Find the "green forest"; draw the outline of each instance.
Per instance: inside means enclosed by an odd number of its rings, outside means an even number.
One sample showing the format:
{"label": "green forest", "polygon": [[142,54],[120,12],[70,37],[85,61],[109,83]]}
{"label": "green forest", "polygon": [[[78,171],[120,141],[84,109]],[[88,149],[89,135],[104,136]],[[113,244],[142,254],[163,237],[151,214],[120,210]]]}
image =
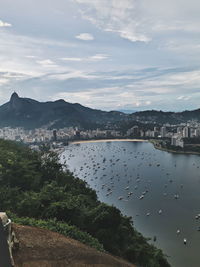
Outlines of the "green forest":
{"label": "green forest", "polygon": [[143,237],[140,233],[135,230],[134,223],[130,217],[123,216],[118,208],[100,202],[97,197],[96,192],[89,187],[87,183],[74,176],[70,171],[64,169],[57,154],[49,151],[46,147],[42,147],[40,152],[33,151],[24,145],[8,141],[0,140],[0,211],[6,211],[15,223],[40,227],[52,230],[80,241],[101,251],[105,251],[123,258],[140,266],[147,267],[169,267],[166,257],[161,250],[148,243],[148,239]]}

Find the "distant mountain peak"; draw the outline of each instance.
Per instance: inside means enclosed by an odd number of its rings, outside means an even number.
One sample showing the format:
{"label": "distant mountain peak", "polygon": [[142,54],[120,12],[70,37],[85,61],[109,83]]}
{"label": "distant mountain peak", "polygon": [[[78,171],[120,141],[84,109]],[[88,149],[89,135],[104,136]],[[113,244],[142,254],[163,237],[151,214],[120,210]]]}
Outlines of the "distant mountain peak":
{"label": "distant mountain peak", "polygon": [[11,108],[17,110],[15,109],[19,109],[21,105],[21,100],[20,102],[21,99],[15,91],[11,96],[10,101],[10,106]]}
{"label": "distant mountain peak", "polygon": [[10,101],[12,101],[16,99],[20,99],[19,98],[18,94],[14,91],[12,95],[11,96]]}

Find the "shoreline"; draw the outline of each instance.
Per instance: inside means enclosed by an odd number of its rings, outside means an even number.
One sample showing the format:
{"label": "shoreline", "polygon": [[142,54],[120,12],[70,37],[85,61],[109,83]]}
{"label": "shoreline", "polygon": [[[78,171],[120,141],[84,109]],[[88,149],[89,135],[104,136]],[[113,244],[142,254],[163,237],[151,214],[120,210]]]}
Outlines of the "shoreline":
{"label": "shoreline", "polygon": [[[200,155],[200,152],[190,151],[181,151],[164,148],[160,146],[157,145],[156,140],[138,139],[132,139],[128,138],[130,139],[99,139],[85,140],[73,141],[69,142],[69,146],[71,144],[76,144],[89,143],[93,143],[110,142],[147,142],[151,143],[154,147],[156,149],[170,153],[178,154],[195,155]],[[62,154],[63,150],[62,148],[61,150],[59,154]]]}
{"label": "shoreline", "polygon": [[148,141],[153,144],[154,148],[160,150],[160,151],[164,151],[169,153],[178,154],[194,155],[200,155],[200,152],[190,151],[181,151],[170,149],[164,148],[160,146],[157,145],[155,141],[150,141],[152,140]]}
{"label": "shoreline", "polygon": [[149,142],[149,140],[141,139],[96,139],[98,140],[92,139],[94,140],[87,140],[73,141],[68,144],[74,144],[89,143],[93,143],[108,142],[121,142],[119,141],[124,142]]}

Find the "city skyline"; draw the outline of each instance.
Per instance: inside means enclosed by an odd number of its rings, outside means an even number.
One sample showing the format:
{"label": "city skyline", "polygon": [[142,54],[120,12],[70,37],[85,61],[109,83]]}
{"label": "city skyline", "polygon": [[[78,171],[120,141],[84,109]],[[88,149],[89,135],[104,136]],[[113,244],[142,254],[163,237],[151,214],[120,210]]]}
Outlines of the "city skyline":
{"label": "city skyline", "polygon": [[144,1],[130,0],[70,0],[48,1],[18,0],[14,2],[10,0],[1,0],[0,27],[0,36],[1,40],[0,51],[0,104],[6,103],[14,90],[22,96],[44,101],[53,101],[61,98],[68,102],[77,102],[89,107],[105,110],[117,110],[121,109],[140,110],[154,109],[179,111],[187,109],[195,109],[199,108],[200,95],[199,91],[200,73],[199,55],[200,46],[198,38],[200,18],[199,17],[200,5],[197,0],[187,1],[168,1],[164,3],[157,0]]}

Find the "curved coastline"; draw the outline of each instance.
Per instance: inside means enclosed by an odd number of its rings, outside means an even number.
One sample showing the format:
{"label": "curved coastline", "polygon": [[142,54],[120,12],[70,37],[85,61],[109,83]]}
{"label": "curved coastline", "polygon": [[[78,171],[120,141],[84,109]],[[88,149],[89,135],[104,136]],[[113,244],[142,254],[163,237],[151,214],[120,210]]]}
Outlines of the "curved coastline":
{"label": "curved coastline", "polygon": [[110,142],[148,142],[152,143],[155,149],[156,149],[170,153],[178,154],[195,155],[200,155],[200,153],[199,152],[191,151],[182,151],[169,149],[159,146],[158,145],[156,141],[156,140],[138,139],[132,139],[128,138],[130,139],[100,139],[82,140],[69,142],[69,144],[74,144],[89,143],[93,143]]}
{"label": "curved coastline", "polygon": [[191,151],[183,151],[168,149],[158,145],[155,141],[156,140],[149,140],[149,142],[153,144],[154,148],[159,150],[164,151],[169,153],[178,154],[194,155],[200,155],[200,154],[199,152]]}

